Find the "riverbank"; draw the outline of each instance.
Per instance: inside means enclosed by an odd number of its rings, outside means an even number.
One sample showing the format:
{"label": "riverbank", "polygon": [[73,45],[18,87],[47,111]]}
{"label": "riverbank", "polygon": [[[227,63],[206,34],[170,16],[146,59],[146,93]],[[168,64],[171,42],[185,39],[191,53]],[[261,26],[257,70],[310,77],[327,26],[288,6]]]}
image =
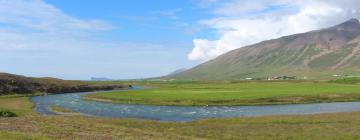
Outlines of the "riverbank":
{"label": "riverbank", "polygon": [[74,116],[42,116],[33,111],[33,105],[27,97],[4,97],[0,96],[0,107],[20,113],[20,117],[10,118],[0,118],[0,137],[4,139],[15,139],[30,138],[42,140],[55,139],[96,139],[100,140],[123,139],[133,140],[142,139],[215,139],[270,139],[280,140],[291,139],[297,140],[306,139],[330,140],[328,139],[356,139],[360,137],[360,112],[310,115],[254,117],[233,118],[225,119],[209,119],[183,123],[175,122],[164,122],[134,119],[113,119],[96,117]]}
{"label": "riverbank", "polygon": [[179,83],[173,82],[141,82],[133,83],[131,84],[144,85],[151,88],[140,90],[118,91],[108,92],[104,93],[100,92],[96,94],[90,94],[83,96],[83,99],[103,102],[107,102],[123,104],[163,105],[188,106],[222,106],[245,105],[263,105],[286,104],[322,103],[327,102],[341,102],[360,101],[360,86],[356,83],[346,84],[333,82],[305,81],[250,81],[246,82],[183,82]]}

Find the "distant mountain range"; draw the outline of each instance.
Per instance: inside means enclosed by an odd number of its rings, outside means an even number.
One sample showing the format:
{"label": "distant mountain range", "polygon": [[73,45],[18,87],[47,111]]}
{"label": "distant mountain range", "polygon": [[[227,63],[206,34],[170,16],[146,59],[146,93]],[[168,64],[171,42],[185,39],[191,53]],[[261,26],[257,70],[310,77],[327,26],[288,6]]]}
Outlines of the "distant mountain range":
{"label": "distant mountain range", "polygon": [[91,77],[91,79],[89,80],[94,81],[112,81],[115,79],[112,79],[104,77]]}
{"label": "distant mountain range", "polygon": [[265,41],[252,45],[233,50],[214,59],[199,65],[193,68],[179,73],[164,77],[166,79],[222,80],[252,79],[257,78],[263,79],[277,77],[295,77],[298,79],[324,79],[332,77],[345,75],[356,76],[360,76],[360,22],[356,19],[352,19],[335,26],[324,29],[286,36],[280,38]]}

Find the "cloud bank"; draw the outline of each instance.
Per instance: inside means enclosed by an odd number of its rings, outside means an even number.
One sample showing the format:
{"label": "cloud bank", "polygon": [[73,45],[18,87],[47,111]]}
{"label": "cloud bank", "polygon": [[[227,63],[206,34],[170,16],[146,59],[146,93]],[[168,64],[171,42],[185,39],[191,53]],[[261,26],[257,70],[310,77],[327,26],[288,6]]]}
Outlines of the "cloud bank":
{"label": "cloud bank", "polygon": [[40,0],[0,0],[0,48],[10,50],[10,49],[37,50],[45,50],[49,49],[50,43],[54,47],[60,47],[62,43],[65,47],[73,43],[78,44],[82,41],[77,41],[89,37],[93,34],[104,31],[108,31],[114,28],[114,26],[106,21],[98,20],[86,20],[75,18],[64,13],[55,7]]}
{"label": "cloud bank", "polygon": [[261,0],[257,1],[247,0],[233,0],[219,6],[212,10],[213,18],[200,21],[199,23],[215,30],[219,39],[212,40],[204,38],[197,38],[193,39],[194,48],[188,55],[189,60],[207,61],[234,49],[250,45],[265,40],[272,39],[287,35],[323,28],[340,23],[351,18],[359,18],[360,13],[360,1],[354,0],[345,0],[341,1],[333,0],[319,0],[315,1],[311,0]]}

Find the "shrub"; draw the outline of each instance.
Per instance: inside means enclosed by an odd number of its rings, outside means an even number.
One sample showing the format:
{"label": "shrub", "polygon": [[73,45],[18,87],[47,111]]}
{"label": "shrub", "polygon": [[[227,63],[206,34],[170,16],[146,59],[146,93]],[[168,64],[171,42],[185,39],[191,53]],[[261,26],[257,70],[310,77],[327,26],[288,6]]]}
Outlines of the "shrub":
{"label": "shrub", "polygon": [[0,117],[17,117],[17,114],[8,110],[0,109]]}

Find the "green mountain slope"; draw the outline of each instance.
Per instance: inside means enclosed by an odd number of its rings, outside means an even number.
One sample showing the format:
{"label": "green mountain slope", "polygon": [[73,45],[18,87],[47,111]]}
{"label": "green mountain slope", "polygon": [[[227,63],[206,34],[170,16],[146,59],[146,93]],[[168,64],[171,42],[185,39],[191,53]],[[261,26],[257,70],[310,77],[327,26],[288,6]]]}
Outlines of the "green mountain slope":
{"label": "green mountain slope", "polygon": [[298,34],[283,37],[276,39],[264,41],[259,43],[234,50],[186,71],[165,78],[205,80],[234,80],[248,78],[263,78],[281,76],[295,76],[300,79],[306,78],[309,79],[323,79],[331,77],[334,75],[349,75],[360,76],[360,22],[356,19],[352,19],[340,24],[329,28]]}

